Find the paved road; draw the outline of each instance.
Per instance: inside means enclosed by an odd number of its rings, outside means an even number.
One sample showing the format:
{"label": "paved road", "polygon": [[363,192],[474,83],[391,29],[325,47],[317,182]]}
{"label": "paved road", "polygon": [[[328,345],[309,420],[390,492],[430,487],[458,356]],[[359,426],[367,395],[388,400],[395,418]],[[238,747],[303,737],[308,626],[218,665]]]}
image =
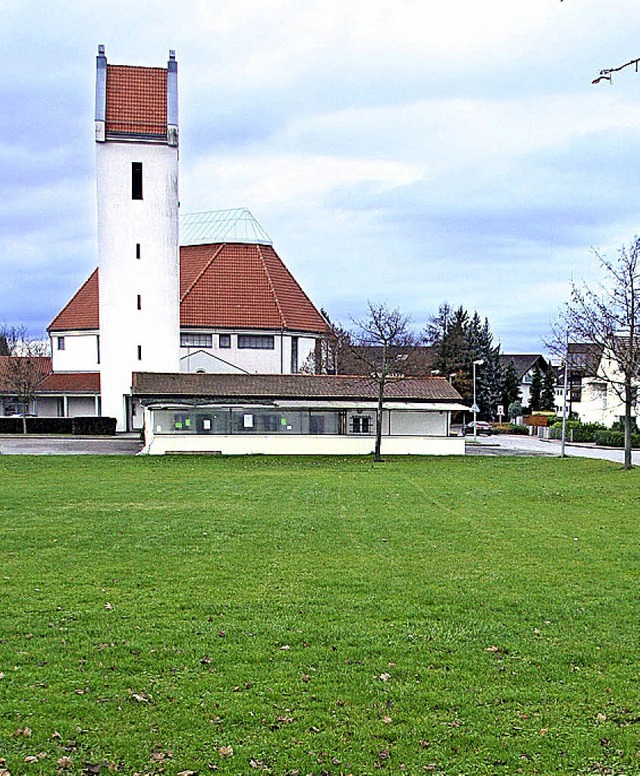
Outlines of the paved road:
{"label": "paved road", "polygon": [[[479,436],[476,445],[468,439],[466,449],[467,454],[476,455],[510,455],[559,456],[561,452],[561,443],[557,440],[543,440],[536,437],[530,437],[515,435],[498,435],[490,437]],[[599,448],[587,445],[580,445],[566,444],[565,451],[567,456],[576,457],[582,457],[606,460],[623,464],[623,451],[619,449]],[[633,451],[632,458],[634,465],[640,465],[640,451]]]}
{"label": "paved road", "polygon": [[113,437],[87,437],[17,436],[0,436],[0,453],[14,455],[133,455],[141,449],[142,445],[137,434],[135,435],[124,435]]}
{"label": "paved road", "polygon": [[[140,451],[142,446],[137,434],[128,434],[114,437],[74,437],[0,436],[0,453],[12,455],[133,455]],[[561,448],[559,440],[541,440],[536,437],[497,435],[491,437],[479,436],[475,445],[468,437],[466,448],[467,454],[495,456],[512,455],[537,456],[559,456]],[[585,445],[574,445],[566,444],[566,455],[602,459],[619,463],[623,463],[623,452],[617,449],[597,448]],[[633,463],[640,466],[640,450],[633,453]]]}

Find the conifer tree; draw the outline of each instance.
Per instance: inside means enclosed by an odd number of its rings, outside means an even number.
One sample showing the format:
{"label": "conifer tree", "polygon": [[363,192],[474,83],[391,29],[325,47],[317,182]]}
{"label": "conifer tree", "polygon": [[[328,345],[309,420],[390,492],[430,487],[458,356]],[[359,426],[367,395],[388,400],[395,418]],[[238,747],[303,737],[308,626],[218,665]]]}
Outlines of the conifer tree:
{"label": "conifer tree", "polygon": [[540,409],[547,411],[553,411],[555,408],[555,395],[556,377],[553,369],[550,365],[544,373],[540,403]]}
{"label": "conifer tree", "polygon": [[530,387],[530,411],[537,411],[541,409],[542,376],[541,372],[537,364],[536,364],[533,370],[532,379]]}
{"label": "conifer tree", "polygon": [[502,398],[501,403],[506,409],[513,403],[520,402],[521,398],[520,383],[514,361],[511,359],[504,372]]}

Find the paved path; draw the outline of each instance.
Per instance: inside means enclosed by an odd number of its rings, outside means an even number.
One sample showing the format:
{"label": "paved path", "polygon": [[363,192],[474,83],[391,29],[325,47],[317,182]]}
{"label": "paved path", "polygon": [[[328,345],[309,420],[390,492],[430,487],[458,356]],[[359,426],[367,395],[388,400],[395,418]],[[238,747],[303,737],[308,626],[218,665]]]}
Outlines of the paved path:
{"label": "paved path", "polygon": [[25,436],[0,436],[0,454],[19,455],[132,455],[138,453],[142,446],[138,434],[132,435],[127,434],[114,437],[62,437],[29,435]]}
{"label": "paved path", "polygon": [[[531,437],[516,435],[496,435],[491,437],[479,436],[476,444],[467,439],[466,453],[473,455],[506,455],[559,456],[561,452],[561,444],[559,440],[543,440],[536,437]],[[579,444],[565,444],[565,455],[573,457],[582,457],[606,460],[622,464],[624,452],[620,449],[605,448]],[[632,458],[634,465],[640,465],[640,451],[633,451]]]}

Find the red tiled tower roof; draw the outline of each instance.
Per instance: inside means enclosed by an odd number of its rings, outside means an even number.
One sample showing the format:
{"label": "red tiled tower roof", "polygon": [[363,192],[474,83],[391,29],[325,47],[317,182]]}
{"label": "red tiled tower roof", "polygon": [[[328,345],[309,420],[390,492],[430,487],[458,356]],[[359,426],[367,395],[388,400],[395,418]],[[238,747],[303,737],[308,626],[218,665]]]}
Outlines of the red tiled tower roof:
{"label": "red tiled tower roof", "polygon": [[[218,328],[271,329],[323,333],[328,331],[327,323],[293,277],[271,246],[235,243],[189,246],[180,247],[181,326],[189,328]],[[99,329],[98,299],[99,289],[97,268],[87,281],[48,327],[49,331]]]}
{"label": "red tiled tower roof", "polygon": [[98,269],[96,269],[68,303],[49,325],[48,330],[56,331],[75,330],[97,330],[99,326],[99,302]]}
{"label": "red tiled tower roof", "polygon": [[167,133],[167,70],[163,68],[142,67],[119,65],[107,65],[106,90],[106,131],[108,135],[119,134],[136,134],[165,137]]}

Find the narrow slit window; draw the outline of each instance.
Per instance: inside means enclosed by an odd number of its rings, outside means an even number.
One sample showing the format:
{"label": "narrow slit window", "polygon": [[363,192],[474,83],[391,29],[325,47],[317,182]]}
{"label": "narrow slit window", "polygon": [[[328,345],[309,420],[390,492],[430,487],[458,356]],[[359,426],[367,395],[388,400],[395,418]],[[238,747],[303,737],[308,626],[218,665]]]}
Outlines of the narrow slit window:
{"label": "narrow slit window", "polygon": [[142,347],[143,346],[139,345],[137,347],[137,357],[139,361],[142,360]]}
{"label": "narrow slit window", "polygon": [[141,310],[142,309],[142,305],[141,296],[139,293],[137,296],[137,310]]}
{"label": "narrow slit window", "polygon": [[140,259],[141,257],[141,245],[140,243],[136,243],[136,247],[135,254],[136,259]]}
{"label": "narrow slit window", "polygon": [[132,162],[132,199],[137,200],[142,200],[143,198],[142,162]]}

